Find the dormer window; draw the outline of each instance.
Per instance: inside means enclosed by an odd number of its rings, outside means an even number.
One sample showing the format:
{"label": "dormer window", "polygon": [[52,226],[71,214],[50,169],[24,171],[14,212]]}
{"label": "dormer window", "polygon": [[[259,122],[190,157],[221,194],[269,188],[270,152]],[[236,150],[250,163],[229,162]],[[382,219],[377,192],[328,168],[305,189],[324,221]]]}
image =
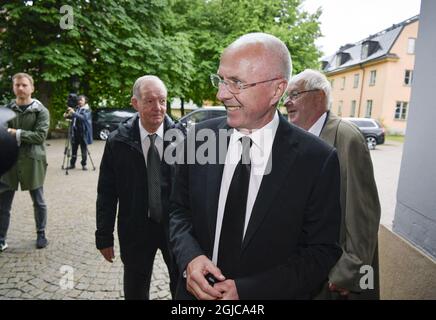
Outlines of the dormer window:
{"label": "dormer window", "polygon": [[351,55],[349,53],[343,52],[339,52],[336,57],[336,66],[338,67],[344,64],[350,60],[351,59]]}
{"label": "dormer window", "polygon": [[379,42],[370,40],[367,40],[362,43],[361,59],[363,60],[367,58],[376,52],[380,47]]}

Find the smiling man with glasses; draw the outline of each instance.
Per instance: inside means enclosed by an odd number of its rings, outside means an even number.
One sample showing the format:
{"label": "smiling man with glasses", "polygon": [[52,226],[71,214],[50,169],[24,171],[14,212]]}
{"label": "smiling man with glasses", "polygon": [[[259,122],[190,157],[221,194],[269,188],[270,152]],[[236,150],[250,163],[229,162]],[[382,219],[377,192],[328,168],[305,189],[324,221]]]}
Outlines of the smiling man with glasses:
{"label": "smiling man with glasses", "polygon": [[[318,299],[379,299],[378,266],[378,254],[377,249],[378,229],[380,218],[380,207],[370,154],[364,138],[358,128],[353,124],[343,120],[328,110],[331,92],[331,86],[326,77],[318,71],[307,69],[292,78],[288,86],[287,93],[292,99],[285,99],[285,105],[288,111],[288,117],[291,122],[300,127],[319,137],[337,149],[341,170],[341,199],[342,219],[340,243],[343,249],[343,255],[331,271],[323,289],[317,296]],[[371,266],[373,271],[373,288],[360,288],[360,280],[364,276],[360,272],[362,266]]]}
{"label": "smiling man with glasses", "polygon": [[201,162],[197,158],[194,163],[180,164],[176,171],[172,200],[173,210],[170,216],[170,235],[178,265],[184,276],[178,284],[177,299],[309,299],[327,278],[328,272],[342,253],[337,245],[340,218],[339,195],[339,167],[335,150],[320,140],[289,124],[277,110],[277,106],[286,88],[291,72],[291,59],[286,45],[276,37],[262,33],[250,33],[242,36],[224,50],[217,74],[211,76],[212,84],[218,89],[217,97],[227,108],[227,117],[213,119],[196,125],[194,134],[187,137],[184,147],[195,146],[187,152],[196,152],[204,148],[203,141],[188,140],[206,131],[215,134],[210,139],[217,142],[218,159],[225,159],[224,163]]}

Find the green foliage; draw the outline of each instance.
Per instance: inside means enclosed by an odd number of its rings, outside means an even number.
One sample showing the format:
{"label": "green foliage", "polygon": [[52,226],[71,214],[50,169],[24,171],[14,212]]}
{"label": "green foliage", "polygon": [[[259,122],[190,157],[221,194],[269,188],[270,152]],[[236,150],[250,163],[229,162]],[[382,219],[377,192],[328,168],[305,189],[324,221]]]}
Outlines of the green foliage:
{"label": "green foliage", "polygon": [[[92,106],[104,104],[108,106],[129,106],[131,89],[136,78],[145,74],[157,74],[167,85],[170,97],[180,97],[201,104],[205,100],[214,100],[216,91],[210,84],[209,75],[217,70],[220,55],[224,47],[244,33],[260,31],[272,33],[286,42],[293,57],[294,73],[308,67],[317,68],[320,54],[313,42],[320,35],[318,18],[321,12],[310,15],[298,9],[302,0],[114,0],[80,0],[72,1],[50,0],[36,1],[5,1],[0,12],[0,101],[12,98],[11,77],[16,72],[28,72],[34,77],[36,85],[36,96],[49,108],[52,119],[52,128],[63,115],[67,93],[76,91],[88,95]],[[73,29],[62,29],[59,23],[64,14],[59,10],[65,3],[73,7]]]}

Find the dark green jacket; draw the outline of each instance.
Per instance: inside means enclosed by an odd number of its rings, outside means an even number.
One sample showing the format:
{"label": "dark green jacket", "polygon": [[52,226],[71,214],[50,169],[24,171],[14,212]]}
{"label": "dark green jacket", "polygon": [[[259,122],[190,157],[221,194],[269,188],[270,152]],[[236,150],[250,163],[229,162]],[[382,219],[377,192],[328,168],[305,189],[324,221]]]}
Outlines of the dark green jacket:
{"label": "dark green jacket", "polygon": [[[341,178],[341,202],[342,216],[340,242],[343,252],[342,256],[330,272],[329,281],[340,287],[352,290],[351,299],[379,299],[378,266],[378,254],[377,249],[379,224],[381,211],[377,189],[374,177],[373,168],[369,150],[362,134],[356,126],[329,112],[325,125],[319,137],[336,148],[340,164]],[[371,265],[374,270],[374,290],[361,290],[360,281],[365,274],[360,274],[360,268],[365,265]]]}
{"label": "dark green jacket", "polygon": [[9,128],[21,129],[19,152],[18,159],[15,165],[7,172],[2,176],[0,181],[4,184],[6,184],[8,189],[13,190],[18,190],[19,183],[22,190],[33,190],[42,186],[45,179],[47,165],[46,154],[44,143],[46,139],[49,127],[49,113],[42,103],[33,98],[33,103],[23,113],[14,100],[6,106],[16,113],[16,117],[7,123]]}

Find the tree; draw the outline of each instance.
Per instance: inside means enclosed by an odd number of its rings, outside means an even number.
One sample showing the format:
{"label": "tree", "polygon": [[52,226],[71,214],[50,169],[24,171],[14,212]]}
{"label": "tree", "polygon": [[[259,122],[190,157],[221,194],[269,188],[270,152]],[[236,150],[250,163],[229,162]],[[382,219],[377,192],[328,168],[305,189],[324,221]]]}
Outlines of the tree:
{"label": "tree", "polygon": [[195,77],[186,95],[200,105],[205,100],[215,100],[216,90],[210,84],[209,75],[216,72],[222,50],[239,36],[249,32],[265,32],[273,34],[283,40],[287,45],[292,55],[294,72],[299,72],[306,68],[317,68],[321,54],[315,45],[315,40],[321,35],[318,20],[322,11],[318,11],[314,14],[309,14],[301,9],[302,0],[207,0],[174,0],[172,10],[177,17],[177,21],[172,26],[189,34],[191,42],[191,49],[194,53],[194,59]]}
{"label": "tree", "polygon": [[[78,91],[87,95],[94,106],[101,103],[110,106],[126,106],[130,104],[131,89],[135,79],[144,74],[157,74],[167,85],[170,97],[180,97],[202,105],[204,100],[215,100],[216,91],[210,84],[209,75],[216,72],[222,50],[243,33],[260,31],[271,33],[284,40],[291,52],[293,59],[294,73],[308,67],[317,67],[320,52],[313,43],[320,35],[318,18],[321,12],[311,15],[299,9],[303,0],[78,0],[64,11],[59,10],[66,2],[59,0],[30,1],[5,1],[0,13],[0,99],[11,98],[11,76],[17,72],[27,72],[34,76],[37,90],[36,95],[50,110],[53,127],[63,114],[68,93]],[[71,22],[71,28],[61,27],[63,22]]]}
{"label": "tree", "polygon": [[[164,35],[162,23],[166,21],[168,5],[167,1],[151,0],[116,1],[112,0],[89,1],[85,0],[76,1],[70,9],[74,21],[71,29],[62,29],[59,22],[63,16],[59,11],[64,2],[56,0],[45,1],[9,1],[0,12],[0,28],[5,31],[0,33],[1,50],[0,72],[1,76],[0,85],[2,92],[9,93],[11,76],[16,72],[25,71],[34,76],[38,96],[51,112],[52,119],[56,120],[60,118],[65,108],[65,102],[68,92],[77,90],[88,95],[93,103],[105,102],[109,105],[120,106],[129,106],[132,85],[136,78],[144,74],[158,74],[168,86],[171,93],[181,95],[183,87],[189,87],[189,82],[192,76],[192,65],[193,54],[189,51],[188,38],[182,33]],[[56,121],[52,121],[53,128]]]}

